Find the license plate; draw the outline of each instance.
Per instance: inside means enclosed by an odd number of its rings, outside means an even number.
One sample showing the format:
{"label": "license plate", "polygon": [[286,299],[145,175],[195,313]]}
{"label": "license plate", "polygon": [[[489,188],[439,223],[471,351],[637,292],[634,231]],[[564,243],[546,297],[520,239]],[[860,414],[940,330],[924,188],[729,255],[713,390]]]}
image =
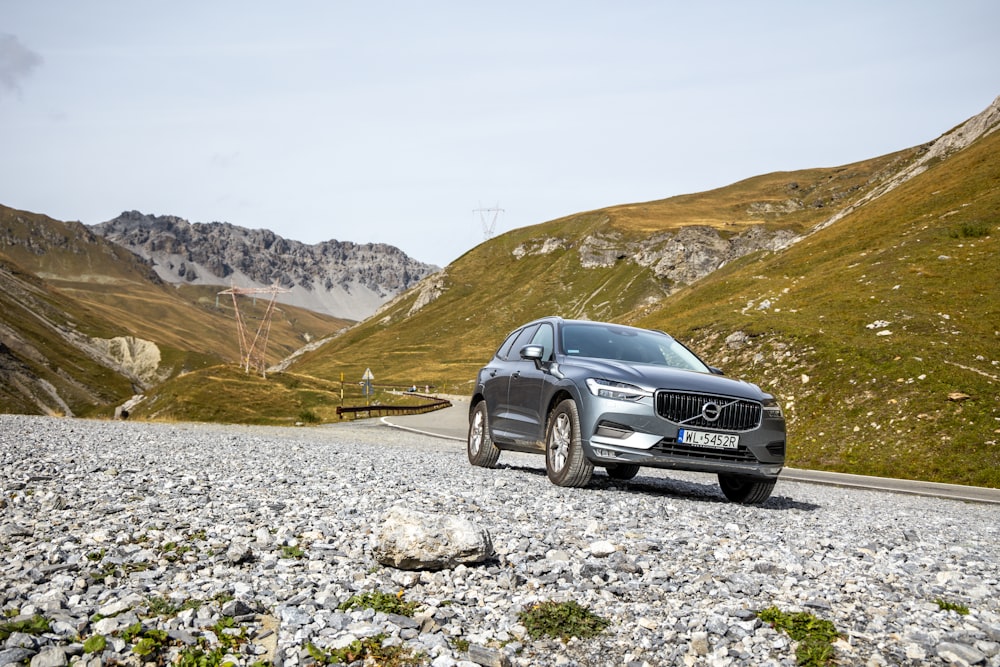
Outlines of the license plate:
{"label": "license plate", "polygon": [[734,434],[726,434],[684,429],[680,429],[678,433],[678,441],[682,443],[696,446],[713,448],[728,449],[737,449],[739,444],[739,436]]}

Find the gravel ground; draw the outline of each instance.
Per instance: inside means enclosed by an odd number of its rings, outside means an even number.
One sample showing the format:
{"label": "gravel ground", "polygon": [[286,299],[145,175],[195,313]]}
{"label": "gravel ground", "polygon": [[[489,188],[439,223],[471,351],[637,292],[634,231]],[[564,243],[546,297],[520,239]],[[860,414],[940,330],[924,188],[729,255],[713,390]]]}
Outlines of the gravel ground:
{"label": "gravel ground", "polygon": [[[561,489],[548,483],[541,458],[504,453],[496,471],[470,467],[462,445],[369,422],[297,429],[91,421],[0,415],[0,608],[0,665],[143,664],[225,654],[235,664],[309,665],[308,644],[328,651],[377,635],[435,667],[493,665],[795,665],[796,642],[756,618],[756,611],[772,606],[832,621],[842,636],[834,644],[837,665],[1000,664],[1000,507],[782,481],[763,507],[726,504],[712,476],[644,471],[630,483],[614,482],[598,472],[587,489]],[[395,504],[473,520],[490,531],[497,556],[484,565],[436,572],[409,572],[378,566],[371,553],[382,513]],[[574,601],[609,621],[607,629],[592,639],[531,639],[518,613],[546,600]],[[339,607],[353,595],[378,590],[417,604],[414,617]],[[47,631],[31,635],[18,623],[40,614],[50,622]],[[938,600],[968,607],[968,614],[941,609]],[[89,641],[98,634],[107,640],[103,651]]]}

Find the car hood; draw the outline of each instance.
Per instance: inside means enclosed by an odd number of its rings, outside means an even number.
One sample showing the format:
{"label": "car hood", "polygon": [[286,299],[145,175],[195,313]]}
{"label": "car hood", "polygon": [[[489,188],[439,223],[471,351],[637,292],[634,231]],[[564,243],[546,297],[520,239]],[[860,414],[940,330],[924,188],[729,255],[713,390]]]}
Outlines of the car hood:
{"label": "car hood", "polygon": [[655,365],[628,363],[609,360],[574,357],[568,360],[564,358],[559,366],[560,372],[564,375],[582,380],[591,377],[634,384],[648,390],[664,389],[723,395],[756,400],[770,397],[755,384],[723,376]]}

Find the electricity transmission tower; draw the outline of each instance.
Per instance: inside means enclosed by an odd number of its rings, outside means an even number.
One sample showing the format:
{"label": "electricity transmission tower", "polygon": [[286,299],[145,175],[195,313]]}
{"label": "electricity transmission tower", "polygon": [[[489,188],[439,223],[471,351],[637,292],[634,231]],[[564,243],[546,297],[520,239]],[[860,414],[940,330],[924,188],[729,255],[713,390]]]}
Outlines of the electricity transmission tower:
{"label": "electricity transmission tower", "polygon": [[[266,379],[266,372],[265,353],[277,294],[291,292],[276,285],[264,288],[239,288],[234,286],[217,294],[222,295],[232,295],[240,347],[240,365],[249,375],[251,368],[258,369]],[[238,295],[257,295],[270,293],[271,297],[255,333],[251,337],[251,330],[246,319],[240,310]]]}
{"label": "electricity transmission tower", "polygon": [[479,214],[485,240],[489,240],[492,236],[494,232],[498,216],[504,209],[499,208],[499,204],[492,208],[477,208],[472,211]]}

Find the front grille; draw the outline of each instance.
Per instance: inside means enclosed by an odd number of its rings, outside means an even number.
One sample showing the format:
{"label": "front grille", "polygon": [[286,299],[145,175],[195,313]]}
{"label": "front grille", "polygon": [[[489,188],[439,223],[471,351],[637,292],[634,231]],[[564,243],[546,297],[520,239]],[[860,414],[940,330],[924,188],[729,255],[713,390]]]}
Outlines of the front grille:
{"label": "front grille", "polygon": [[762,415],[762,407],[760,403],[748,400],[708,395],[666,391],[658,391],[655,396],[656,409],[658,416],[685,427],[696,427],[727,431],[749,431],[760,427]]}
{"label": "front grille", "polygon": [[651,448],[651,451],[666,456],[697,460],[717,462],[750,463],[758,463],[757,459],[745,446],[741,445],[735,450],[713,449],[703,448],[679,443],[674,439],[665,438]]}

